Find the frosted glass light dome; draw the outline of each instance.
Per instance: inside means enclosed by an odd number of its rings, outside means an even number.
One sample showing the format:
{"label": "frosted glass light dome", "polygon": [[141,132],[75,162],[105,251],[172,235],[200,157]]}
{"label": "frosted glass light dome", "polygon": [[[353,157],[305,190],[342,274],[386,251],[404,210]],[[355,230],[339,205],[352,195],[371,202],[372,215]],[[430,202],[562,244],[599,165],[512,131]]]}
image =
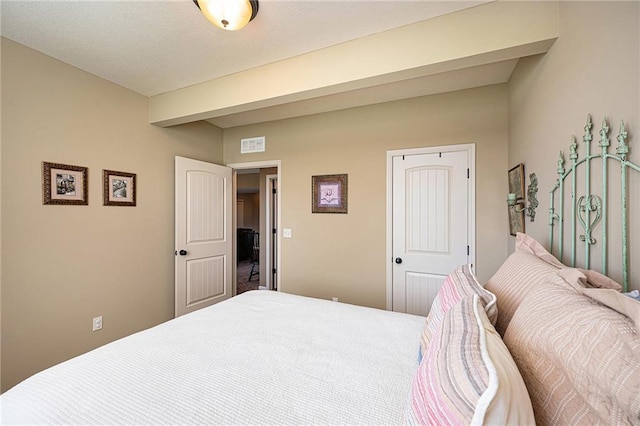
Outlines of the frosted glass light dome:
{"label": "frosted glass light dome", "polygon": [[239,30],[248,24],[256,15],[258,11],[258,0],[193,0],[208,20],[218,27],[227,30]]}

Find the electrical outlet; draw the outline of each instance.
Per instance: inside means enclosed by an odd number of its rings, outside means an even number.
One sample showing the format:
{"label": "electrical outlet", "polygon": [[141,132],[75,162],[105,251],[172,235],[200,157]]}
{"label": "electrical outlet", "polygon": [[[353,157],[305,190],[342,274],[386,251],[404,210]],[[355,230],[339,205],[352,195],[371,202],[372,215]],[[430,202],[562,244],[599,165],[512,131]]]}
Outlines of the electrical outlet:
{"label": "electrical outlet", "polygon": [[332,297],[332,301],[334,302],[338,302],[339,300],[339,298],[337,297]]}
{"label": "electrical outlet", "polygon": [[284,228],[283,231],[283,238],[292,238],[292,230],[289,228]]}
{"label": "electrical outlet", "polygon": [[98,316],[98,317],[93,318],[93,326],[92,331],[96,331],[102,329],[103,325],[103,318],[102,316]]}

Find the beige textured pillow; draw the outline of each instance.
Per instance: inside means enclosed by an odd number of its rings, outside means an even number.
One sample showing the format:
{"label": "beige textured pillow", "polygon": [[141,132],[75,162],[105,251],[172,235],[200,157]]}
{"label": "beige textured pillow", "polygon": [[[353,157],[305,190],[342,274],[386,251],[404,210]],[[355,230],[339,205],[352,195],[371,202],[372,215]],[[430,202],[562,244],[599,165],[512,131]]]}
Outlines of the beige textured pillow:
{"label": "beige textured pillow", "polygon": [[[569,267],[562,263],[544,248],[539,242],[529,235],[522,233],[517,233],[515,247],[517,251],[527,252],[536,256],[542,260],[557,268],[565,268]],[[583,286],[594,288],[608,288],[620,291],[622,290],[622,286],[610,278],[594,270],[587,270],[580,268],[576,268],[584,274],[586,278],[582,279]]]}
{"label": "beige textured pillow", "polygon": [[501,335],[505,333],[511,319],[522,301],[533,287],[544,286],[548,283],[548,275],[560,271],[566,282],[575,289],[581,289],[585,287],[622,289],[619,285],[609,278],[595,271],[571,268],[563,264],[551,254],[535,239],[525,233],[517,233],[516,239],[515,252],[508,258],[484,287],[497,296],[498,317],[495,327]]}
{"label": "beige textured pillow", "polygon": [[498,316],[495,326],[496,330],[503,336],[516,310],[531,289],[538,286],[543,286],[546,282],[546,276],[557,272],[558,268],[545,261],[528,251],[518,250],[510,255],[485,285],[485,289],[496,295],[497,301]]}
{"label": "beige textured pillow", "polygon": [[612,289],[619,292],[622,291],[622,286],[618,283],[610,278],[596,271],[592,270],[587,270],[578,268],[586,277],[585,287],[599,288],[606,289]]}
{"label": "beige textured pillow", "polygon": [[526,252],[534,255],[540,259],[557,268],[563,268],[567,266],[563,264],[543,247],[539,242],[532,237],[526,234],[518,232],[516,235],[515,249],[518,251]]}
{"label": "beige textured pillow", "polygon": [[[596,303],[564,280],[560,274],[550,274],[547,285],[534,287],[524,300],[515,314],[504,337],[504,341],[516,362],[529,391],[536,417],[536,424],[637,424],[640,418],[640,335],[637,328],[630,319],[613,310]],[[585,290],[591,292],[605,290]]]}
{"label": "beige textured pillow", "polygon": [[612,289],[583,289],[582,292],[587,296],[632,319],[636,327],[640,330],[640,301],[636,300],[617,291]]}

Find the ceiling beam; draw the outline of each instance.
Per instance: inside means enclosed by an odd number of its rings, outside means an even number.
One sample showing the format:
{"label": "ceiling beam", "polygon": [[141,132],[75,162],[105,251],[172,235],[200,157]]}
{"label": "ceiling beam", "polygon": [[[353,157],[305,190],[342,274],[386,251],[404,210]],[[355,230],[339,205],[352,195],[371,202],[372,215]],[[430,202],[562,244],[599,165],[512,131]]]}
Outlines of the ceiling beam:
{"label": "ceiling beam", "polygon": [[165,127],[200,120],[204,120],[302,101],[396,82],[465,69],[546,52],[558,37],[558,2],[514,2],[507,1],[490,3],[373,35],[166,93],[149,98],[149,123]]}

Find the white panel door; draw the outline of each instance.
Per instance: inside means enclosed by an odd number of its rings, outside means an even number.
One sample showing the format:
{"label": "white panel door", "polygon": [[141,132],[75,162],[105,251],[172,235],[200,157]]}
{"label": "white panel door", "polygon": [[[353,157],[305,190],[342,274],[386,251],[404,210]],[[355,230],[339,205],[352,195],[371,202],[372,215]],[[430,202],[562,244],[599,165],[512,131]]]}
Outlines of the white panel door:
{"label": "white panel door", "polygon": [[393,270],[392,275],[392,310],[421,315],[427,315],[434,297],[448,274],[457,267],[469,261],[469,211],[470,205],[469,155],[466,150],[412,155],[394,156],[392,163],[392,200],[393,204],[392,235]]}
{"label": "white panel door", "polygon": [[175,313],[176,317],[232,297],[232,168],[176,156],[175,165],[175,206],[176,210],[175,229],[176,254],[175,259]]}

